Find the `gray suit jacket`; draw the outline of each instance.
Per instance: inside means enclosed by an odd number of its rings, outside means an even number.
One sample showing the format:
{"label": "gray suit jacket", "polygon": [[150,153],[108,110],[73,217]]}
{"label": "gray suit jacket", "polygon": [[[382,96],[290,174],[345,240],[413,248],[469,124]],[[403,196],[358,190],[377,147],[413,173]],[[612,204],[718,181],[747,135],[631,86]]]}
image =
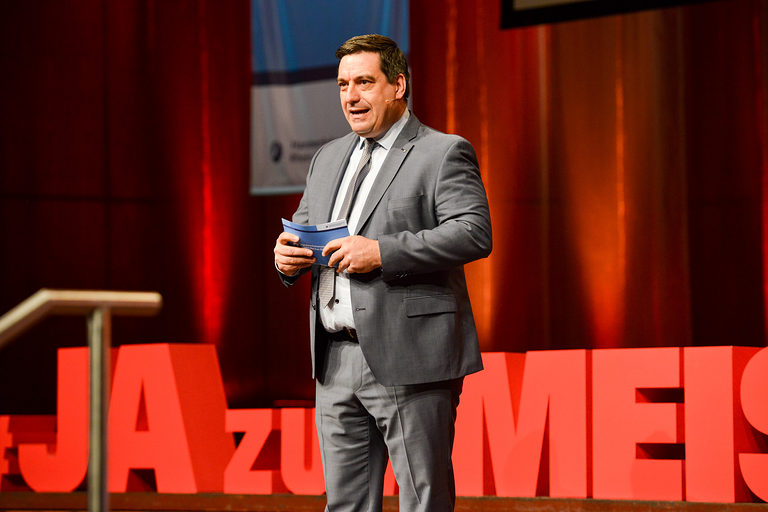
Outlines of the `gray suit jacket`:
{"label": "gray suit jacket", "polygon": [[[367,199],[358,226],[358,234],[379,241],[382,268],[367,274],[351,274],[350,285],[354,319],[362,352],[375,377],[383,385],[405,385],[454,379],[482,369],[478,340],[462,265],[490,254],[492,241],[489,210],[474,151],[469,142],[458,136],[444,134],[423,125],[412,114],[385,159]],[[303,224],[328,223],[339,184],[358,137],[354,132],[321,147],[311,161],[305,192],[292,221]],[[322,378],[323,337],[317,334],[322,328],[317,310],[317,267],[313,265],[310,305],[310,331],[314,377]],[[283,282],[288,286],[298,279],[298,274],[290,277],[281,275]]]}

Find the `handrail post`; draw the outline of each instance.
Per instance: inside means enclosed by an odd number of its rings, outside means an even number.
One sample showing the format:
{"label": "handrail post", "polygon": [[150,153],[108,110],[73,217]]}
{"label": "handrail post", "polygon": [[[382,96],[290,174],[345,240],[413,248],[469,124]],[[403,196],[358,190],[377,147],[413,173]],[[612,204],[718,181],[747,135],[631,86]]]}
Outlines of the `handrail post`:
{"label": "handrail post", "polygon": [[87,327],[89,352],[89,449],[88,472],[88,511],[93,512],[109,512],[109,500],[107,471],[108,427],[108,407],[110,383],[111,339],[111,313],[129,315],[144,315],[155,314],[163,304],[161,294],[154,292],[133,292],[82,290],[58,290],[42,289],[0,317],[0,350],[12,339],[49,314],[88,315]]}
{"label": "handrail post", "polygon": [[90,404],[89,421],[90,425],[89,448],[88,481],[88,512],[107,512],[109,508],[109,500],[107,484],[107,427],[110,378],[111,324],[111,310],[105,306],[93,310],[88,317],[88,334],[90,378]]}

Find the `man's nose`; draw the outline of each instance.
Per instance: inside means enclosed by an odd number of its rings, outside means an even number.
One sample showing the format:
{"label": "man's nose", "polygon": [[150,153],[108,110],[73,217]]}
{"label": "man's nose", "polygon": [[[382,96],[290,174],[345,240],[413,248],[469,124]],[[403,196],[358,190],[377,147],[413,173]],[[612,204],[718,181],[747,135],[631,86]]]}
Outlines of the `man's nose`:
{"label": "man's nose", "polygon": [[346,90],[346,101],[349,103],[353,103],[359,100],[360,96],[359,95],[359,91],[355,84],[349,84]]}

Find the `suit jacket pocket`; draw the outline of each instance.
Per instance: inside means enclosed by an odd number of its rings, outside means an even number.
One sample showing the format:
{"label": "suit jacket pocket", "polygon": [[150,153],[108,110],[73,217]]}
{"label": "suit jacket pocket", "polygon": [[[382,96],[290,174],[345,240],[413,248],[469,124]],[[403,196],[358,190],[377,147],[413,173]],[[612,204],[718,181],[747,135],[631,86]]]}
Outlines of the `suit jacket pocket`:
{"label": "suit jacket pocket", "polygon": [[390,210],[420,206],[423,195],[420,194],[416,196],[402,197],[394,197],[389,199],[387,203],[387,209]]}
{"label": "suit jacket pocket", "polygon": [[451,295],[436,295],[432,296],[410,297],[404,299],[406,315],[410,317],[433,314],[448,313],[453,313],[457,311],[457,306],[455,297]]}

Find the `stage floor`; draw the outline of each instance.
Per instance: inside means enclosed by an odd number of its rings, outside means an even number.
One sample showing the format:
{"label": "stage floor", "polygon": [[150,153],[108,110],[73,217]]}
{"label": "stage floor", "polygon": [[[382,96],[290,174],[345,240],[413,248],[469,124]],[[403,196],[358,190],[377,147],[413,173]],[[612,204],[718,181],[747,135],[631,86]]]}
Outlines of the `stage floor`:
{"label": "stage floor", "polygon": [[[265,495],[126,493],[112,495],[110,499],[110,510],[126,512],[153,511],[164,512],[219,512],[320,512],[324,510],[325,500],[323,496]],[[496,512],[505,511],[528,512],[627,512],[673,511],[694,512],[754,512],[768,509],[765,503],[739,503],[735,504],[646,501],[596,500],[539,498],[463,497],[458,497],[455,512]],[[84,511],[87,507],[86,493],[62,493],[0,492],[0,511]],[[387,497],[384,504],[384,512],[397,512],[397,498]]]}

